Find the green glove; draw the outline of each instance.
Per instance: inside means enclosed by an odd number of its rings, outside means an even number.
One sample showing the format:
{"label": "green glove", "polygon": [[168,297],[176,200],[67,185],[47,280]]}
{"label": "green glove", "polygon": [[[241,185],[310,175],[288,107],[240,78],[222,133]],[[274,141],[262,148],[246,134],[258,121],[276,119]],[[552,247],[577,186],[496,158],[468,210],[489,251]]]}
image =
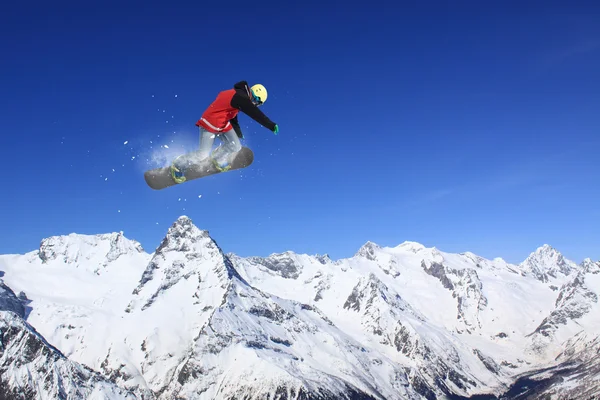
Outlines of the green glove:
{"label": "green glove", "polygon": [[276,124],[273,131],[275,135],[277,135],[279,131],[278,125]]}

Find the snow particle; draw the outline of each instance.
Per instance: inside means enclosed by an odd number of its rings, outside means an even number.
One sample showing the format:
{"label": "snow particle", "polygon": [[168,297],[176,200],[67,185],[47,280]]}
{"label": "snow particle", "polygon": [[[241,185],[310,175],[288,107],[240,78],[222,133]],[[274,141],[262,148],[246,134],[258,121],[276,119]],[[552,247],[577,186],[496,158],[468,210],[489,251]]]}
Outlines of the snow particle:
{"label": "snow particle", "polygon": [[167,145],[163,145],[164,148],[168,149],[170,147]]}
{"label": "snow particle", "polygon": [[203,195],[199,195],[198,198],[201,198],[202,196]]}
{"label": "snow particle", "polygon": [[125,140],[124,145],[127,145],[128,143],[128,141],[126,141]]}

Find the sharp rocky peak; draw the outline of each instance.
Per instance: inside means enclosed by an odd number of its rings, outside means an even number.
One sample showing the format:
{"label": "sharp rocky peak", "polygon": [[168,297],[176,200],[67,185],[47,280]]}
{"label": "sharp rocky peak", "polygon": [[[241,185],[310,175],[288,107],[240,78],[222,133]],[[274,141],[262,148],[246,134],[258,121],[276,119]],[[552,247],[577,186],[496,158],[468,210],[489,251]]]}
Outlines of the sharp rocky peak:
{"label": "sharp rocky peak", "polygon": [[411,313],[419,319],[425,319],[411,309],[410,305],[403,300],[400,295],[392,290],[374,274],[370,272],[369,276],[361,277],[344,304],[343,308],[365,313],[381,312],[386,307],[392,310],[391,313],[402,311],[406,311]]}
{"label": "sharp rocky peak", "polygon": [[359,250],[356,254],[355,256],[358,257],[363,257],[369,260],[374,261],[376,260],[376,252],[382,248],[377,244],[373,242],[369,241],[367,241]]}
{"label": "sharp rocky peak", "polygon": [[317,254],[313,256],[322,264],[332,263],[334,261],[330,258],[329,254],[325,253],[327,254],[320,255],[322,254]]}
{"label": "sharp rocky peak", "polygon": [[166,251],[189,251],[193,245],[204,241],[208,244],[214,244],[214,242],[210,236],[208,231],[199,229],[188,216],[180,216],[170,227],[165,237],[158,248],[156,249],[155,253],[160,253]]}
{"label": "sharp rocky peak", "polygon": [[277,274],[288,279],[295,279],[299,277],[302,271],[302,265],[297,260],[296,254],[290,251],[282,253],[274,253],[265,258],[263,257],[249,257],[248,260],[253,263],[260,265],[268,269],[272,273]]}
{"label": "sharp rocky peak", "polygon": [[590,258],[586,258],[581,264],[581,268],[585,273],[598,274],[600,273],[600,261],[598,262],[593,262]]}
{"label": "sharp rocky peak", "polygon": [[552,246],[548,244],[544,244],[536,249],[536,251],[532,254],[543,255],[550,257],[556,257],[560,256],[560,252]]}
{"label": "sharp rocky peak", "polygon": [[233,266],[230,260],[212,238],[206,230],[201,230],[195,226],[190,218],[183,216],[177,219],[168,230],[167,234],[153,255],[133,293],[136,297],[125,310],[130,313],[138,303],[143,302],[142,310],[149,307],[172,287],[183,281],[187,281],[192,277],[200,283],[198,290],[205,285],[226,288],[231,278],[235,277],[242,281],[243,280]]}
{"label": "sharp rocky peak", "polygon": [[[25,308],[22,300],[17,297],[10,287],[4,284],[4,282],[0,277],[0,311],[8,311],[13,312],[22,318],[25,318]],[[22,296],[25,297],[24,293]]]}
{"label": "sharp rocky peak", "polygon": [[544,244],[528,256],[520,265],[520,266],[524,272],[532,274],[535,278],[543,282],[546,282],[552,278],[558,278],[559,273],[564,276],[568,276],[572,273],[576,266],[574,263],[564,258],[562,254],[550,245]]}

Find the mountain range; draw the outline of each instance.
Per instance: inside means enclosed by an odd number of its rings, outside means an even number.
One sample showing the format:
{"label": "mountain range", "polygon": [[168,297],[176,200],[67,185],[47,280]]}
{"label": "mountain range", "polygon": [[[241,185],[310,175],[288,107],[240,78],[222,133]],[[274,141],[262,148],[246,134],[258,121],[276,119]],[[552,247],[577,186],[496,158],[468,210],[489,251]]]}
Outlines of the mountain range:
{"label": "mountain range", "polygon": [[148,252],[136,241],[125,237],[123,232],[94,235],[73,234],[42,239],[39,248],[26,254],[0,255],[0,399],[352,399],[600,399],[600,263],[588,259],[576,264],[549,245],[540,246],[518,265],[499,258],[489,260],[471,253],[452,254],[411,241],[387,248],[368,241],[352,257],[333,261],[328,255],[311,255],[286,252],[263,257],[243,257],[224,252],[206,230],[199,229],[186,215],[176,219],[155,251]]}

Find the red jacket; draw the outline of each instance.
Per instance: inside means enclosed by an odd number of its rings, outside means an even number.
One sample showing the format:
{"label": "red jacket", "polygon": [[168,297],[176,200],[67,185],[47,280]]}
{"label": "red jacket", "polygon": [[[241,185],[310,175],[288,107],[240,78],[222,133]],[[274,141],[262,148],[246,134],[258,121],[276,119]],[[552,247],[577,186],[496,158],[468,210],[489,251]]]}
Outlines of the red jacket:
{"label": "red jacket", "polygon": [[197,126],[201,126],[210,132],[218,134],[232,129],[231,120],[237,116],[239,110],[231,106],[231,100],[236,93],[235,89],[229,89],[219,93],[213,103],[209,105],[196,124]]}
{"label": "red jacket", "polygon": [[239,111],[243,112],[265,127],[273,131],[275,127],[275,123],[270,120],[251,100],[251,96],[250,89],[246,81],[242,81],[235,84],[233,89],[226,90],[219,93],[215,99],[204,112],[199,120],[197,121],[196,126],[200,126],[208,131],[218,135],[233,128],[239,137],[243,137],[237,118]]}

